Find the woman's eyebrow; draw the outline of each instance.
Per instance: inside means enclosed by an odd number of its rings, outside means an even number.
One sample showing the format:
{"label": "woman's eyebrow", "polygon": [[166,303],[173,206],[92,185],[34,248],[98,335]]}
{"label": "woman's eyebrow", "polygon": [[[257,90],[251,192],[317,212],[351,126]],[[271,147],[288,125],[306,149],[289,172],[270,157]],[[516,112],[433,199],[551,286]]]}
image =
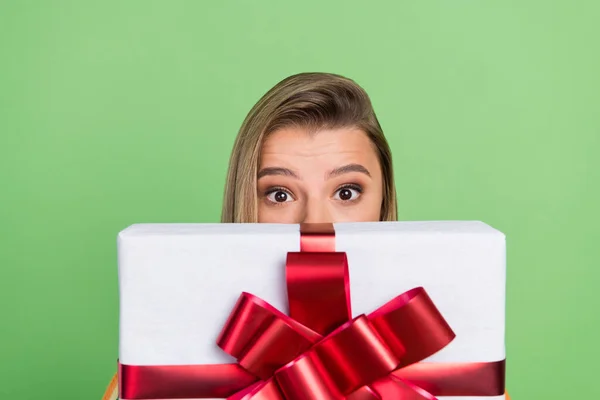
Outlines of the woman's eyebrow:
{"label": "woman's eyebrow", "polygon": [[[327,174],[327,179],[335,177],[348,173],[355,172],[362,173],[370,177],[371,175],[367,168],[359,164],[348,164],[334,169]],[[267,176],[287,176],[299,179],[299,175],[295,172],[290,169],[281,167],[267,167],[260,170],[257,176],[257,179]]]}
{"label": "woman's eyebrow", "polygon": [[299,176],[293,171],[287,168],[277,167],[268,167],[260,170],[257,176],[257,180],[265,176],[287,176],[299,179]]}
{"label": "woman's eyebrow", "polygon": [[354,172],[362,173],[370,177],[371,175],[367,168],[359,164],[349,164],[334,169],[327,174],[327,179],[339,176],[347,173]]}

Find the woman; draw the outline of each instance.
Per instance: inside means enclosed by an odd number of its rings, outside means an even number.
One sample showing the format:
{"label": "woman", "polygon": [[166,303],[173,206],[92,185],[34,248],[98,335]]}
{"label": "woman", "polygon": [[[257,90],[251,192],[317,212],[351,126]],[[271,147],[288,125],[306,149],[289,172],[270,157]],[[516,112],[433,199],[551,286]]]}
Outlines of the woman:
{"label": "woman", "polygon": [[253,107],[242,126],[232,152],[224,199],[222,222],[275,222],[286,223],[397,220],[396,198],[390,150],[366,93],[351,80],[332,74],[307,73],[289,77],[274,87]]}
{"label": "woman", "polygon": [[[284,223],[392,221],[397,219],[396,191],[394,182],[391,152],[366,92],[353,81],[338,75],[321,73],[305,73],[292,76],[280,82],[262,97],[249,113],[242,125],[233,148],[226,182],[221,222],[230,223]],[[117,382],[115,376],[103,399],[116,399]]]}

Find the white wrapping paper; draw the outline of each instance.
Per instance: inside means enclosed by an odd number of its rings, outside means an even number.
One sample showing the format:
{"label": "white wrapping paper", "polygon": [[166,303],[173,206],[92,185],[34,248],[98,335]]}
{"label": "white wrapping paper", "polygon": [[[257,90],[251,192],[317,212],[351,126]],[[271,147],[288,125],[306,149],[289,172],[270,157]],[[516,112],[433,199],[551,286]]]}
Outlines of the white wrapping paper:
{"label": "white wrapping paper", "polygon": [[[129,365],[158,365],[211,364],[236,362],[216,345],[216,340],[229,314],[242,291],[253,293],[287,314],[284,268],[287,251],[299,251],[300,236],[299,225],[277,224],[137,224],[126,229],[118,235],[118,256],[120,299],[120,362]],[[336,235],[336,251],[345,251],[348,255],[353,316],[375,310],[399,294],[417,286],[423,286],[456,334],[456,338],[446,347],[425,361],[448,362],[490,362],[505,359],[505,278],[506,274],[505,235],[481,222],[461,221],[442,222],[391,222],[334,224]],[[437,397],[441,400],[501,400],[504,396],[492,397]]]}

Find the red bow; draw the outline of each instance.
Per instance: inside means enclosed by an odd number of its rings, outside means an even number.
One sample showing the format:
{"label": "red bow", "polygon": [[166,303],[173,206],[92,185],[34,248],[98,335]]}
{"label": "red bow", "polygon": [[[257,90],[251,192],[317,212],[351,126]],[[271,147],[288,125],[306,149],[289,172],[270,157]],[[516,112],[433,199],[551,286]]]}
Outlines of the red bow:
{"label": "red bow", "polygon": [[262,380],[229,398],[231,400],[248,400],[365,399],[435,399],[432,395],[415,385],[393,375],[394,371],[423,359],[441,349],[455,337],[453,333],[423,288],[416,288],[397,297],[368,316],[362,315],[351,320],[346,253],[301,253],[288,253],[287,268],[288,295],[291,317],[286,316],[255,296],[243,292],[218,340],[219,347],[238,360],[240,366]]}

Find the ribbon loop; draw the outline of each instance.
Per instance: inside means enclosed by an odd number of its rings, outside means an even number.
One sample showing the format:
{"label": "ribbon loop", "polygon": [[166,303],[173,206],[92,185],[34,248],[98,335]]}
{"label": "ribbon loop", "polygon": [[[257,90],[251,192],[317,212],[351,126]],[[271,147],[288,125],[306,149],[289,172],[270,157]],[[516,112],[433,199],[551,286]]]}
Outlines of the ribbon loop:
{"label": "ribbon loop", "polygon": [[395,352],[405,352],[401,361],[401,368],[422,360],[436,353],[450,343],[456,336],[428,295],[421,286],[408,291],[393,299],[369,315],[369,319],[390,348]]}
{"label": "ribbon loop", "polygon": [[331,252],[327,253],[295,252],[290,252],[287,257],[286,270],[286,276],[290,317],[295,320],[320,334],[325,335],[351,319],[350,294],[348,276],[348,265],[346,253]]}
{"label": "ribbon loop", "polygon": [[292,320],[262,300],[247,293],[243,293],[236,304],[217,341],[218,345],[227,353],[238,359],[240,365],[248,371],[262,379],[268,379],[278,369],[309,349],[312,344],[322,337]]}
{"label": "ribbon loop", "polygon": [[322,361],[314,350],[306,353],[283,368],[276,372],[275,377],[286,400],[335,400],[342,399],[342,394],[338,389],[336,384],[331,377]]}
{"label": "ribbon loop", "polygon": [[342,326],[316,345],[314,349],[329,375],[335,383],[340,392],[347,395],[361,387],[387,375],[399,366],[401,354],[394,354],[386,345],[365,316],[361,315],[349,323]]}

